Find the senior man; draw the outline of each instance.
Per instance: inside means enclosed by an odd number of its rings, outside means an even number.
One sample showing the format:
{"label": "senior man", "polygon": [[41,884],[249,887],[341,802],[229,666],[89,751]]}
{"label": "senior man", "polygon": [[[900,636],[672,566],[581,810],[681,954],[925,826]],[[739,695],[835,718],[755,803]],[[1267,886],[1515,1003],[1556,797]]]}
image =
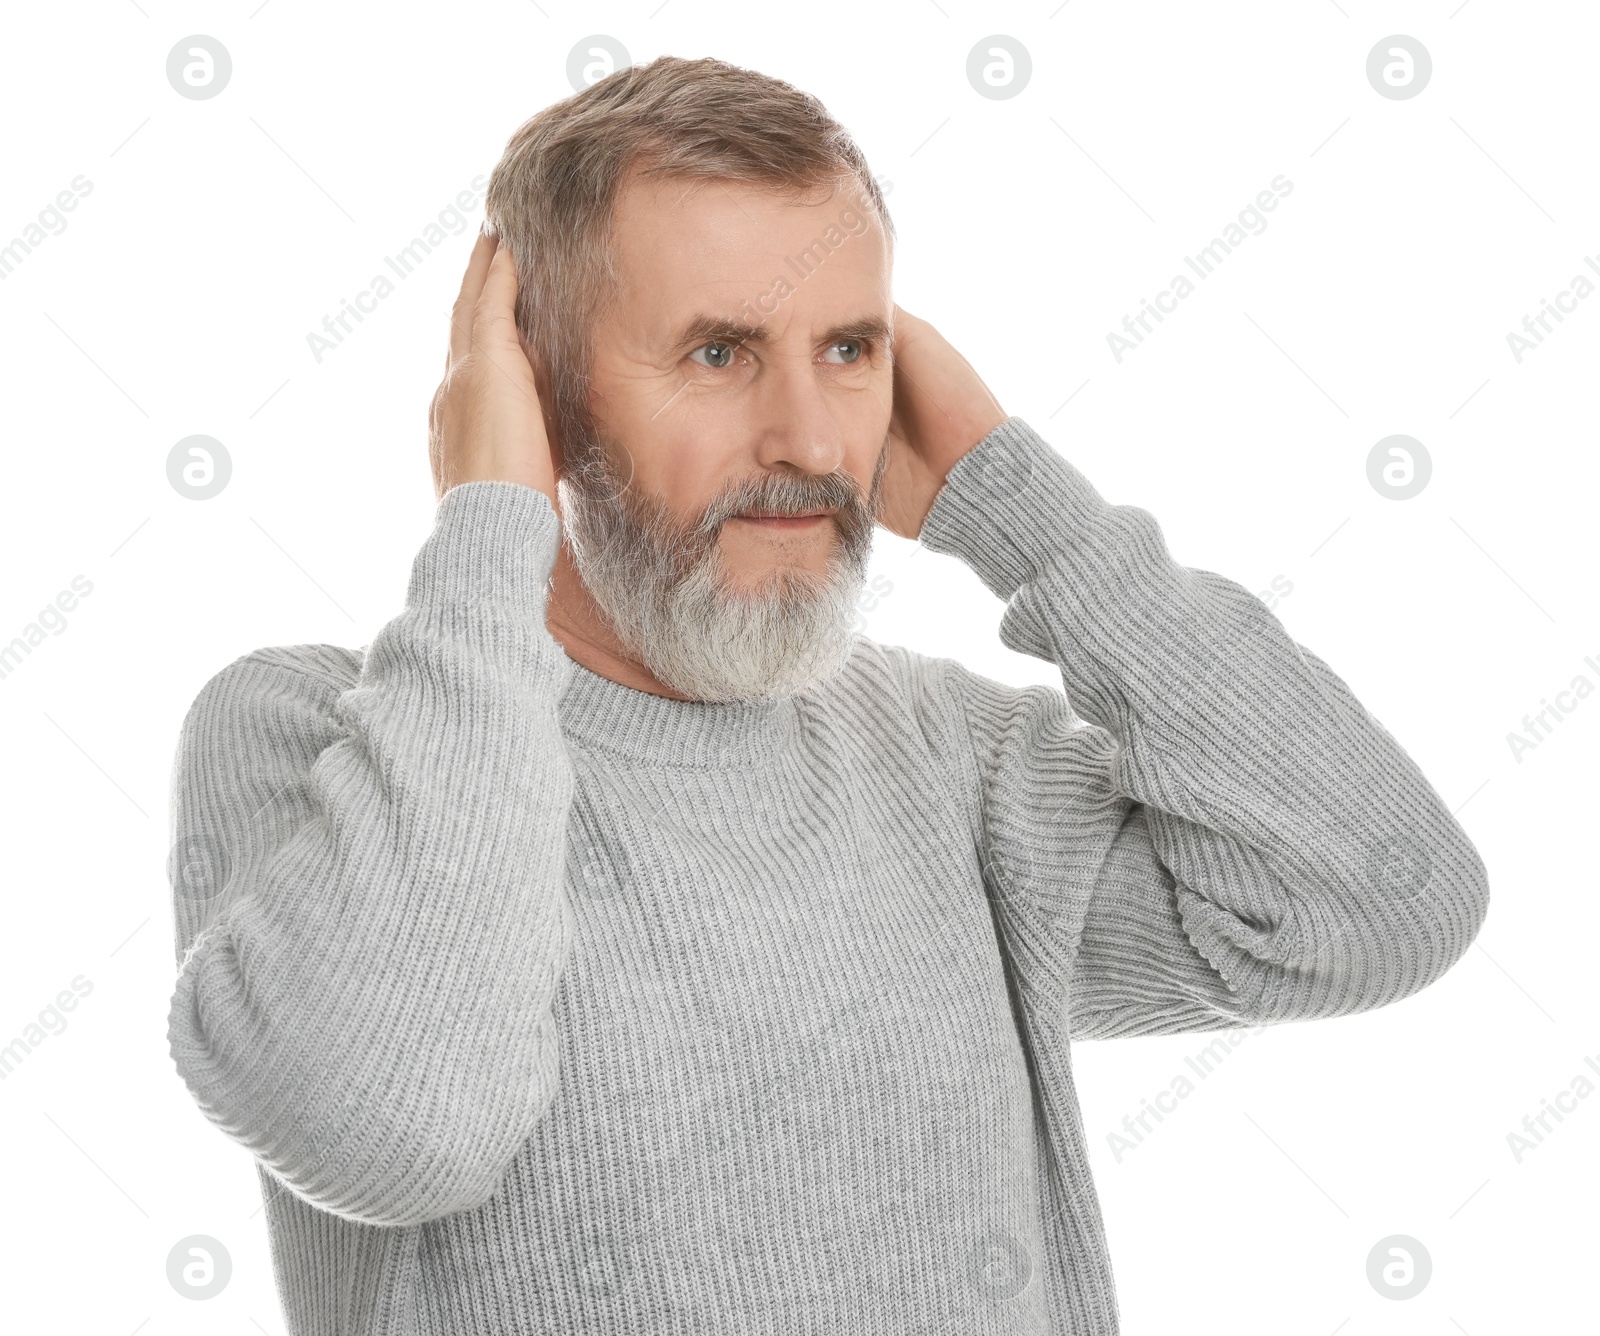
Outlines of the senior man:
{"label": "senior man", "polygon": [[[438,516],[414,563],[403,609],[361,650],[309,644],[250,652],[207,682],[184,721],[174,780],[177,981],[169,1032],[176,1065],[205,1115],[257,1156],[278,1286],[294,1334],[1117,1332],[1117,1298],[1069,1060],[1072,1039],[1211,1031],[1349,1015],[1415,994],[1459,960],[1484,920],[1489,894],[1482,860],[1416,764],[1334,673],[1237,582],[1174,562],[1150,513],[1104,501],[1083,474],[998,402],[950,343],[891,299],[892,227],[864,158],[813,97],[720,61],[661,58],[543,110],[516,133],[489,184],[488,223],[465,273],[431,425]],[[1064,689],[1003,686],[960,665],[851,633],[875,524],[964,560],[1006,605],[1001,641],[1058,666]]]}

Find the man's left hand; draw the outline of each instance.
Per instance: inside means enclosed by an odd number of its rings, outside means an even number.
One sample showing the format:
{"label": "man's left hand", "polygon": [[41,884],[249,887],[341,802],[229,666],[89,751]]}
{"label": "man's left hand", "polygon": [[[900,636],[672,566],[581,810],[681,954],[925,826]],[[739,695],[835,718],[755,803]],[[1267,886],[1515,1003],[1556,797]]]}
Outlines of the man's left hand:
{"label": "man's left hand", "polygon": [[894,306],[893,405],[888,434],[890,458],[883,483],[883,507],[879,522],[900,537],[916,539],[950,469],[969,451],[1009,417],[970,364],[932,325]]}

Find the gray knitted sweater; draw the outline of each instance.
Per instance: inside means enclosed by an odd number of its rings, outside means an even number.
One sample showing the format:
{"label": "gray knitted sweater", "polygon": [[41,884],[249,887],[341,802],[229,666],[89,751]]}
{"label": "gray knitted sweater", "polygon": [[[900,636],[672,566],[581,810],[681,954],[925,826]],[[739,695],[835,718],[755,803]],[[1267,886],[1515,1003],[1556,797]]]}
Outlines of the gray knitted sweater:
{"label": "gray knitted sweater", "polygon": [[1330,669],[1237,582],[1174,563],[1149,512],[1106,502],[1077,469],[1013,416],[953,468],[920,534],[927,548],[960,556],[1007,606],[1000,640],[1059,667],[1064,688],[1010,688],[944,659],[859,638],[841,674],[777,704],[680,702],[618,685],[568,660],[544,623],[560,521],[545,494],[515,483],[473,482],[448,491],[414,563],[404,608],[362,652],[318,644],[255,650],[209,680],[184,720],[173,780],[176,982],[168,1032],[175,1065],[206,1117],[256,1156],[287,1327],[296,1336],[726,1333],[1117,1333],[1112,1271],[1074,1086],[1071,1040],[1216,1030],[1352,1014],[1415,994],[1459,960],[1485,919],[1490,894],[1480,856],[1411,758]]}

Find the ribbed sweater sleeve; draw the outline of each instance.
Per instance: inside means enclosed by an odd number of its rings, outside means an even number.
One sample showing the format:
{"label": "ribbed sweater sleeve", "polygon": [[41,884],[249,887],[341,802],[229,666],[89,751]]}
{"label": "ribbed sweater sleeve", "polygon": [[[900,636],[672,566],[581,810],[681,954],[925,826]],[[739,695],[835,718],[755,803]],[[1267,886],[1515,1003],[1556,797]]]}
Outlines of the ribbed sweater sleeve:
{"label": "ribbed sweater sleeve", "polygon": [[544,625],[548,583],[559,539],[559,518],[545,494],[517,483],[481,481],[453,487],[440,502],[432,531],[413,562],[404,610],[380,630],[363,656],[324,645],[255,651],[208,681],[182,722],[171,791],[175,941],[180,970],[168,1017],[171,1056],[200,1109],[301,1198],[333,1214],[370,1224],[407,1226],[483,1204],[556,1094],[558,1049],[550,1010],[574,931],[562,883],[573,778],[556,711],[571,665]]}
{"label": "ribbed sweater sleeve", "polygon": [[1296,643],[1262,601],[1229,578],[1174,562],[1153,516],[1139,507],[1107,504],[1081,472],[1014,416],[958,461],[937,497],[919,537],[928,549],[958,555],[1007,606],[999,633],[1008,648],[1057,664],[1065,690],[1006,687],[944,660],[950,688],[962,703],[980,784],[985,868],[1027,1003],[1067,1010],[1072,1039],[1183,1032],[1338,1016],[1383,1006],[1427,987],[1463,955],[1484,921],[1490,896],[1485,866],[1470,840],[1409,755],[1320,657]]}

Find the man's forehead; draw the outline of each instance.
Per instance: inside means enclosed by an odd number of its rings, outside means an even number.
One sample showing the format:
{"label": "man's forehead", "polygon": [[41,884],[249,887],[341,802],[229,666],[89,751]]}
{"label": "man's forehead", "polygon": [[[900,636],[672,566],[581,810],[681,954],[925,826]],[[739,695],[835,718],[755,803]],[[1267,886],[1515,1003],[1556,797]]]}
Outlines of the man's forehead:
{"label": "man's forehead", "polygon": [[707,181],[686,182],[671,178],[647,178],[629,181],[619,196],[613,222],[613,238],[620,261],[631,258],[667,259],[689,266],[698,261],[707,265],[743,254],[780,257],[821,242],[821,251],[857,252],[849,257],[857,266],[882,249],[883,230],[856,187],[840,187],[823,196],[813,192],[802,197],[741,182]]}
{"label": "man's forehead", "polygon": [[613,236],[615,262],[628,304],[647,306],[657,335],[725,337],[744,325],[748,334],[766,336],[797,318],[805,325],[860,326],[861,338],[880,332],[892,308],[887,285],[888,256],[883,230],[854,187],[800,196],[739,182],[695,181],[648,177],[630,181],[619,199]]}
{"label": "man's forehead", "polygon": [[816,213],[852,208],[863,216],[873,212],[857,178],[845,173],[828,183],[803,186],[709,177],[684,177],[667,173],[647,174],[635,171],[624,176],[617,194],[617,212],[643,214],[658,219],[668,217],[704,219],[725,214],[740,214],[750,218],[764,213],[796,211]]}

